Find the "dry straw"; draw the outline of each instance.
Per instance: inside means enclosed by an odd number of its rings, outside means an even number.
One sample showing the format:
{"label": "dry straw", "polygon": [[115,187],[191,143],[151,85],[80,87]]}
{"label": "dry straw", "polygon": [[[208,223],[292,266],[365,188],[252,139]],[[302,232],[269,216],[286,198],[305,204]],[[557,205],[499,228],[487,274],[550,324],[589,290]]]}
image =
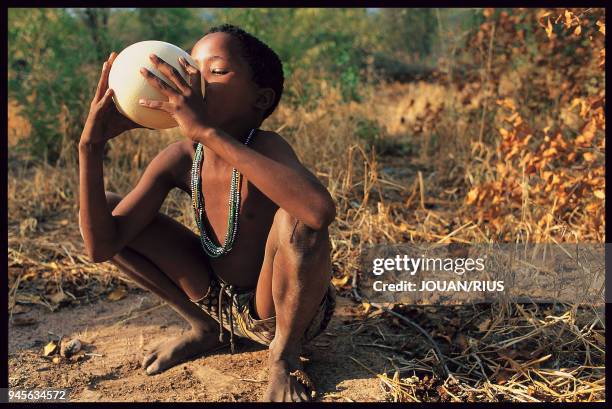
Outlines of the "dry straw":
{"label": "dry straw", "polygon": [[[572,225],[555,216],[542,227],[532,215],[536,209],[528,197],[524,197],[520,223],[510,217],[498,219],[496,229],[473,217],[473,207],[465,205],[466,183],[476,183],[486,175],[487,147],[483,145],[474,157],[470,148],[479,127],[447,119],[467,108],[459,102],[467,97],[451,84],[445,90],[446,108],[435,108],[419,100],[435,94],[437,85],[422,82],[365,88],[363,103],[342,103],[338,90],[330,87],[315,109],[282,105],[266,124],[267,129],[277,130],[290,141],[300,158],[325,184],[336,201],[338,218],[330,228],[335,283],[343,296],[351,296],[351,278],[360,274],[359,257],[366,246],[389,242],[487,243],[499,239],[494,232],[504,231],[516,239],[528,241],[536,232],[542,241],[598,241],[584,212]],[[381,400],[410,401],[442,400],[447,401],[598,401],[604,399],[604,367],[605,349],[603,316],[595,309],[559,304],[546,306],[501,303],[426,313],[441,323],[451,318],[449,310],[459,314],[462,326],[449,326],[454,332],[433,329],[426,317],[410,318],[402,306],[368,305],[375,318],[361,322],[379,329],[360,342],[388,357],[394,367],[393,376],[387,376],[385,368],[367,368],[381,380]],[[9,157],[9,311],[36,303],[52,311],[65,304],[86,304],[120,287],[134,285],[109,264],[93,264],[86,258],[77,223],[78,165],[72,162],[60,167],[34,166],[23,158]],[[147,164],[162,148],[183,137],[172,131],[154,132],[135,131],[112,140],[105,164],[105,189],[124,195],[135,185]],[[166,200],[161,210],[195,231],[188,196],[175,189]],[[427,152],[432,125],[440,132],[447,130],[453,134],[431,156]],[[404,341],[409,336],[420,341],[421,349],[407,350]],[[360,133],[365,120],[380,127],[376,132]],[[413,136],[413,126],[421,127],[423,138]],[[414,118],[404,119],[401,109],[409,109]],[[483,315],[488,323],[475,328],[469,322],[482,324]],[[422,113],[413,114],[416,105],[423,105]],[[385,332],[393,326],[400,336]],[[473,132],[455,133],[459,128]]]}

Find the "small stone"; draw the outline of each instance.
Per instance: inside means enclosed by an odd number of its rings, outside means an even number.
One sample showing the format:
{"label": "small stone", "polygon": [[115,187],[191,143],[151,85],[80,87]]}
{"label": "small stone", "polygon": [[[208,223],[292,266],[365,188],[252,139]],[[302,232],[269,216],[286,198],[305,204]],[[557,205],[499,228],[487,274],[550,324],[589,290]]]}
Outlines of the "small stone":
{"label": "small stone", "polygon": [[67,358],[71,357],[71,356],[80,351],[82,347],[82,343],[81,342],[78,338],[75,338],[67,342],[62,342],[60,350],[60,355]]}

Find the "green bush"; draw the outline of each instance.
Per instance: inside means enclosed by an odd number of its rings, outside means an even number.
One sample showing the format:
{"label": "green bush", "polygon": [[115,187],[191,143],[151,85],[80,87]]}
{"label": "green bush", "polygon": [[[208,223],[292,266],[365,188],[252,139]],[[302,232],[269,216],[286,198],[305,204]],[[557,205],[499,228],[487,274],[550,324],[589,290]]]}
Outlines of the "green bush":
{"label": "green bush", "polygon": [[86,107],[91,96],[92,75],[86,68],[96,57],[93,41],[77,20],[63,9],[9,9],[9,72],[8,85],[9,97],[17,101],[22,108],[21,113],[31,124],[31,134],[21,147],[27,149],[34,158],[50,161],[55,161],[67,153],[61,151],[82,127]]}
{"label": "green bush", "polygon": [[32,125],[31,136],[23,140],[18,148],[25,149],[35,158],[51,162],[65,160],[76,153],[75,148],[99,77],[101,64],[112,50],[118,51],[135,42],[152,39],[167,41],[189,50],[209,27],[225,23],[235,24],[262,39],[276,51],[283,61],[286,84],[283,102],[312,109],[316,107],[324,91],[322,84],[339,88],[344,101],[360,100],[360,90],[371,80],[368,74],[374,53],[383,54],[391,61],[403,52],[425,54],[431,52],[434,33],[432,11],[418,9],[369,11],[365,8],[337,9],[323,8],[177,9],[114,9],[87,8],[83,9],[9,9],[9,97],[21,106],[21,113]]}

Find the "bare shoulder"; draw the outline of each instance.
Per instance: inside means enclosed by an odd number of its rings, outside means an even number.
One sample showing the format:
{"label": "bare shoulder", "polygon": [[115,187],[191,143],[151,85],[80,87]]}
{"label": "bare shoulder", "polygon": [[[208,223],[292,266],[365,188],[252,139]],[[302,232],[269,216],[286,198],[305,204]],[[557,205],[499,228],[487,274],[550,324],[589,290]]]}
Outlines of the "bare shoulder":
{"label": "bare shoulder", "polygon": [[256,149],[261,153],[273,159],[280,160],[290,160],[300,162],[290,143],[287,140],[277,133],[272,131],[261,131],[256,137],[254,147]]}
{"label": "bare shoulder", "polygon": [[259,144],[255,149],[260,153],[276,161],[283,163],[300,172],[312,180],[321,185],[321,181],[302,163],[291,145],[287,140],[277,133],[272,131],[263,131],[257,135],[259,138]]}
{"label": "bare shoulder", "polygon": [[165,174],[172,186],[182,188],[185,170],[190,168],[191,164],[190,140],[186,139],[173,142],[161,151],[158,154],[152,161],[150,166],[157,168],[157,172]]}

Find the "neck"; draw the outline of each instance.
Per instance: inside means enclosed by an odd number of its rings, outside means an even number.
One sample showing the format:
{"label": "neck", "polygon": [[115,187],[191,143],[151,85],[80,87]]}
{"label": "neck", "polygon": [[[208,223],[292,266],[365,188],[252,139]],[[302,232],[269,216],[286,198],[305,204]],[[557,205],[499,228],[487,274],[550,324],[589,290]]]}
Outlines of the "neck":
{"label": "neck", "polygon": [[[230,130],[232,129],[222,129],[222,131],[232,138],[243,144],[245,143],[252,129],[257,129],[257,127],[252,127],[246,128],[241,126],[240,129]],[[224,163],[225,161],[211,149],[204,145],[204,153],[209,163],[216,167],[215,164]]]}

